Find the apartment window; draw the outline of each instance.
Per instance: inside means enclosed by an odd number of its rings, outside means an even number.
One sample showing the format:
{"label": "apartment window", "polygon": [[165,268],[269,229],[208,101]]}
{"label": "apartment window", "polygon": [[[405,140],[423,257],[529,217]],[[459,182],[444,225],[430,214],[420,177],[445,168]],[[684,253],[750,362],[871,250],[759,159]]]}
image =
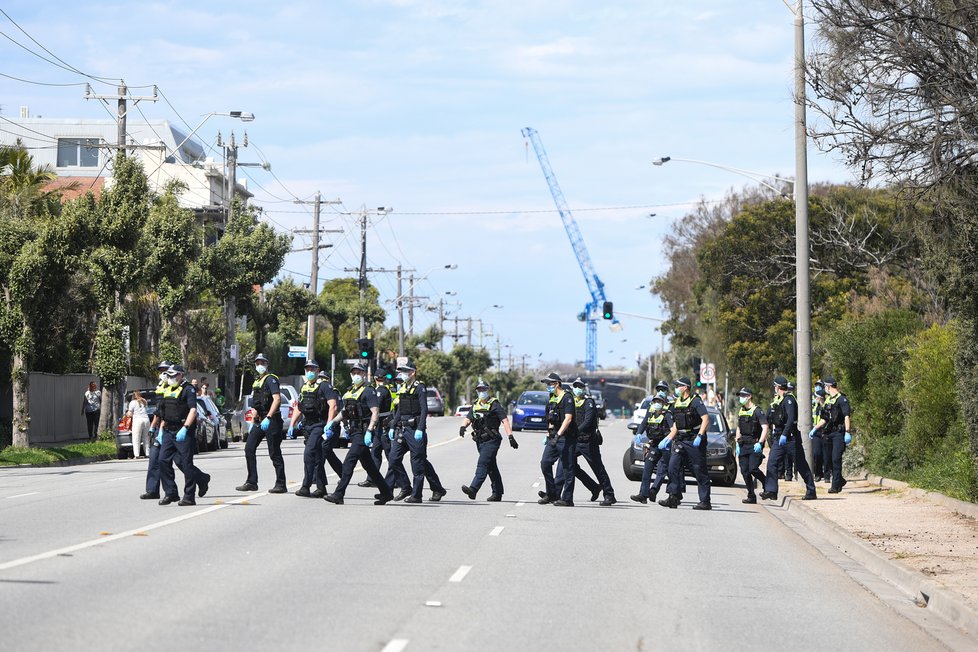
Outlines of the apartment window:
{"label": "apartment window", "polygon": [[57,167],[98,167],[99,152],[97,147],[100,139],[68,138],[58,138],[58,146]]}

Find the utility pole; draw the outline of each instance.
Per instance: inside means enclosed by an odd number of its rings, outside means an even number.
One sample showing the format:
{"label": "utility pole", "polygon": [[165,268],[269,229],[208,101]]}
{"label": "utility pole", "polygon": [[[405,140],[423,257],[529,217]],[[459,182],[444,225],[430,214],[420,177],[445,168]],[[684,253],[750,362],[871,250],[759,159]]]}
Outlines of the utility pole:
{"label": "utility pole", "polygon": [[472,347],[472,326],[473,318],[466,318],[467,324],[467,346]]}
{"label": "utility pole", "polygon": [[397,281],[396,285],[397,299],[396,299],[398,315],[398,338],[399,356],[405,356],[404,327],[403,305],[402,288],[402,266],[398,263],[396,274]]}
{"label": "utility pole", "polygon": [[124,80],[120,80],[116,95],[99,95],[93,93],[90,85],[86,84],[85,99],[98,99],[108,106],[110,100],[116,100],[117,139],[116,146],[125,156],[126,152],[127,116],[128,110],[127,101],[131,100],[134,106],[143,100],[155,102],[158,96],[157,87],[153,85],[153,94],[149,96],[132,97],[128,93],[128,89]]}
{"label": "utility pole", "polygon": [[[409,277],[409,303],[408,307],[409,315],[408,335],[413,336],[414,335],[413,331],[414,321],[414,276],[412,273]],[[400,288],[398,291],[400,297]]]}
{"label": "utility pole", "polygon": [[[806,114],[804,0],[797,0],[794,19],[795,33],[795,134],[796,170],[794,186],[795,194],[796,278],[796,386],[798,390],[799,418],[799,430],[806,434],[812,427],[811,376],[810,271]],[[810,439],[802,435],[801,439],[808,465],[813,467],[813,454]]]}
{"label": "utility pole", "polygon": [[[366,294],[367,280],[366,276],[367,270],[366,247],[366,235],[367,213],[365,206],[361,210],[360,222],[361,234],[361,256],[359,272],[359,296],[361,303],[365,300]],[[365,317],[362,313],[359,318],[359,338],[366,338],[366,328]]]}
{"label": "utility pole", "polygon": [[[320,226],[321,208],[322,203],[331,204],[341,204],[340,199],[323,202],[321,198],[321,192],[317,191],[313,202],[313,228],[309,230],[299,229],[294,232],[300,234],[310,233],[312,237],[311,258],[310,289],[314,297],[318,297],[318,284],[319,250],[332,247],[332,244],[320,245],[320,234],[324,232],[329,233],[342,233],[342,230],[322,230]],[[316,319],[316,314],[309,314],[307,318],[307,336],[306,340],[307,352],[307,360],[315,358]],[[293,251],[304,251],[305,247],[301,249],[293,249]],[[308,203],[298,201],[294,203]]]}
{"label": "utility pole", "polygon": [[444,302],[443,298],[439,298],[438,317],[438,328],[441,335],[439,342],[439,350],[443,352],[444,324]]}
{"label": "utility pole", "polygon": [[501,373],[501,350],[500,339],[497,333],[496,338],[496,365],[497,373]]}

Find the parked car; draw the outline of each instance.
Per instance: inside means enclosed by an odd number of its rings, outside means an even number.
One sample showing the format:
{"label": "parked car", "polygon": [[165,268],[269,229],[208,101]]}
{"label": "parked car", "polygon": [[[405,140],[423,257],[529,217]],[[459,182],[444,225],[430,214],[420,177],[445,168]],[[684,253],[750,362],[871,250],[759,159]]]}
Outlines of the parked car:
{"label": "parked car", "polygon": [[650,405],[653,397],[649,394],[641,403],[636,405],[635,409],[627,425],[628,429],[634,432],[637,428],[638,424],[642,422],[646,417]]}
{"label": "parked car", "polygon": [[[140,452],[134,450],[131,430],[121,428],[122,421],[121,419],[117,426],[116,439],[117,455],[118,459],[135,458]],[[151,387],[138,390],[147,402],[147,414],[151,422],[158,408],[159,397],[156,393],[156,387]],[[135,390],[126,392],[123,405],[127,406],[132,399],[133,393]],[[148,450],[144,454],[148,455]]]}
{"label": "parked car", "polygon": [[[733,440],[735,433],[730,430],[721,411],[714,407],[707,407],[707,412],[710,418],[707,433],[707,466],[711,481],[721,486],[733,486],[737,476],[737,462],[735,457]],[[623,470],[629,480],[640,481],[644,467],[643,445],[649,441],[644,434],[637,438],[633,438],[623,456]],[[637,426],[630,423],[627,427],[634,432]],[[646,399],[642,404],[647,410],[650,400]],[[686,468],[687,475],[691,474],[691,469]]]}
{"label": "parked car", "polygon": [[[255,411],[251,406],[251,394],[243,397],[241,405],[231,414],[232,432],[232,439],[245,439],[253,424],[256,415]],[[280,384],[280,412],[286,429],[291,420],[294,410],[298,410],[298,402],[299,394],[293,385],[286,384]]]}
{"label": "parked car", "polygon": [[545,391],[525,391],[520,395],[515,404],[512,415],[512,427],[514,431],[529,430],[547,430],[546,411],[550,395]]}
{"label": "parked car", "polygon": [[215,451],[228,447],[228,435],[224,418],[211,398],[203,396],[197,396],[197,428],[196,433],[198,444],[198,451]]}
{"label": "parked car", "polygon": [[467,416],[472,406],[471,404],[463,404],[458,406],[453,415],[457,417],[462,417]]}
{"label": "parked car", "polygon": [[427,408],[429,416],[444,416],[445,412],[445,406],[444,401],[438,389],[436,388],[430,387],[426,389]]}

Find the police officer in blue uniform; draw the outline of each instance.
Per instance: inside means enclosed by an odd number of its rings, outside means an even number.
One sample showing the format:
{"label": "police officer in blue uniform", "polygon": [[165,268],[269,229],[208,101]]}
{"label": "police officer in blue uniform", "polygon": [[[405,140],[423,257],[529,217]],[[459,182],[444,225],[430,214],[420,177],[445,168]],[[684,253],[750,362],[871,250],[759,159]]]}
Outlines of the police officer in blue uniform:
{"label": "police officer in blue uniform", "polygon": [[[583,457],[588,463],[597,478],[597,482],[593,481],[575,460],[575,475],[586,487],[591,481],[596,488],[604,492],[604,498],[600,504],[609,507],[617,502],[610,478],[601,458],[600,447],[602,436],[598,428],[598,413],[594,399],[586,392],[587,386],[579,376],[572,382],[572,390],[575,412],[575,425],[577,432],[576,457]],[[559,485],[563,479],[563,467],[558,463],[558,471],[555,481]],[[592,502],[595,492],[592,489]]]}
{"label": "police officer in blue uniform", "polygon": [[814,500],[816,496],[814,478],[806,460],[799,435],[797,422],[798,410],[797,401],[789,389],[789,382],[782,376],[777,376],[774,380],[774,387],[777,395],[772,405],[772,415],[770,423],[772,427],[770,444],[771,451],[767,466],[765,489],[760,495],[761,499],[774,500],[778,499],[779,461],[785,454],[789,446],[795,448],[795,464],[806,485],[806,492],[802,500]]}
{"label": "police officer in blue uniform", "polygon": [[669,481],[667,488],[668,498],[658,501],[661,506],[677,509],[682,499],[682,483],[680,479],[687,464],[691,467],[698,486],[699,503],[694,506],[694,510],[711,510],[711,486],[706,464],[707,450],[707,434],[709,419],[707,409],[701,398],[691,392],[690,378],[682,377],[676,381],[675,393],[676,397],[672,410],[674,423],[670,433],[658,444],[662,450],[672,447],[668,471]]}
{"label": "police officer in blue uniform", "polygon": [[[815,481],[831,481],[831,451],[829,446],[825,445],[826,439],[823,429],[815,428],[809,433],[812,445]],[[816,426],[822,417],[823,406],[827,397],[823,381],[817,380],[813,392],[812,410],[813,422]]]}
{"label": "police officer in blue uniform", "polygon": [[404,428],[393,428],[393,418],[399,404],[399,398],[397,394],[397,384],[400,380],[396,377],[391,380],[395,385],[387,388],[391,397],[390,409],[391,413],[383,422],[381,441],[382,447],[387,459],[387,470],[385,478],[388,485],[399,490],[393,501],[401,501],[412,494],[412,482],[404,467],[403,458],[408,449],[404,439]]}
{"label": "police officer in blue uniform", "polygon": [[[392,404],[392,395],[386,384],[386,370],[378,369],[374,378],[374,390],[378,397],[380,422],[378,430],[380,436],[374,437],[371,447],[371,455],[377,468],[381,470],[385,456],[389,458],[390,440],[386,435],[393,415]],[[374,483],[369,479],[357,483],[361,487],[375,487]],[[391,485],[391,478],[386,476],[387,483]]]}
{"label": "police officer in blue uniform", "polygon": [[[166,505],[179,500],[179,506],[195,506],[198,488],[202,498],[209,488],[210,476],[199,470],[193,463],[194,447],[194,428],[197,408],[197,391],[185,378],[185,371],[182,366],[174,364],[167,371],[167,386],[162,394],[154,421],[161,429],[155,440],[160,444],[159,461],[163,496],[158,504]],[[174,460],[185,477],[183,497],[179,498],[173,466]]]}
{"label": "police officer in blue uniform", "polygon": [[280,409],[281,396],[279,378],[268,372],[268,359],[260,352],[255,358],[255,370],[258,376],[252,387],[252,409],[256,410],[252,427],[248,434],[245,449],[245,455],[247,467],[247,478],[244,484],[237,487],[237,491],[258,491],[257,449],[262,440],[266,440],[268,452],[276,474],[276,481],[269,493],[287,493],[284,459],[281,450],[281,444],[284,436],[283,429],[283,420]]}
{"label": "police officer in blue uniform", "polygon": [[409,364],[397,367],[398,378],[401,383],[398,389],[398,405],[392,421],[392,429],[387,433],[393,442],[395,433],[400,432],[403,445],[410,451],[413,480],[412,493],[405,499],[406,503],[422,503],[422,491],[426,478],[432,491],[431,501],[437,502],[447,493],[427,455],[428,436],[426,431],[427,419],[427,395],[425,386],[416,380],[416,368]]}
{"label": "police officer in blue uniform", "polygon": [[828,395],[826,399],[818,422],[810,433],[812,437],[818,431],[823,431],[823,460],[831,460],[831,487],[828,492],[834,494],[840,492],[847,482],[842,473],[842,459],[847,445],[851,443],[851,406],[846,396],[839,391],[836,380],[831,375],[822,379]]}
{"label": "police officer in blue uniform", "polygon": [[[146,479],[146,492],[140,495],[140,499],[160,499],[160,479],[159,458],[160,446],[156,439],[157,433],[156,421],[154,417],[154,424],[149,431],[149,439],[150,445],[148,453],[148,465]],[[167,379],[166,372],[174,363],[164,360],[158,364],[159,382],[155,390],[155,394],[160,397],[167,388]]]}
{"label": "police officer in blue uniform", "polygon": [[[305,446],[303,455],[304,473],[302,484],[294,495],[301,497],[323,498],[326,494],[327,479],[325,469],[325,455],[323,435],[328,423],[331,429],[335,427],[332,423],[337,416],[337,395],[329,382],[318,377],[319,365],[315,360],[307,360],[304,369],[305,384],[301,387],[298,403],[298,409],[294,411],[292,419],[289,425],[287,437],[293,439],[296,425],[301,415],[301,429],[305,438]],[[309,491],[314,481],[317,486],[316,491]]]}
{"label": "police officer in blue uniform", "polygon": [[[672,429],[674,421],[671,413],[666,408],[669,399],[664,392],[660,391],[653,397],[646,415],[634,432],[637,440],[643,435],[649,440],[644,446],[644,467],[639,493],[631,496],[631,500],[645,505],[649,500],[655,501],[659,490],[668,474],[668,468],[671,455],[671,446],[661,450],[659,445]],[[651,476],[655,473],[654,483]]]}
{"label": "police officer in blue uniform", "polygon": [[490,385],[481,378],[476,385],[477,399],[471,407],[459,430],[459,436],[464,437],[467,427],[471,425],[473,429],[472,436],[476,443],[479,454],[475,475],[471,485],[462,485],[461,489],[470,499],[475,500],[477,493],[488,476],[491,483],[491,495],[487,499],[488,503],[501,501],[504,489],[497,463],[497,455],[503,438],[499,430],[502,425],[507,433],[510,446],[514,449],[518,448],[506,411],[498,399],[489,395]]}
{"label": "police officer in blue uniform", "polygon": [[745,386],[738,391],[738,398],[740,405],[736,437],[736,453],[741,471],[747,490],[747,497],[741,501],[746,504],[756,504],[755,482],[760,482],[763,489],[765,481],[765,475],[760,470],[760,466],[764,458],[763,447],[766,442],[769,428],[765,412],[758,406],[754,404],[752,391]]}
{"label": "police officer in blue uniform", "polygon": [[[577,452],[577,430],[574,422],[575,412],[574,401],[571,394],[563,390],[561,378],[556,372],[552,372],[540,381],[545,383],[550,396],[547,407],[548,434],[544,441],[544,450],[541,459],[541,467],[545,483],[545,495],[538,500],[539,505],[551,503],[557,506],[574,506],[573,499]],[[564,472],[562,485],[557,485],[553,465],[559,462]]]}
{"label": "police officer in blue uniform", "polygon": [[375,505],[383,505],[393,499],[392,491],[377,468],[370,453],[370,448],[375,432],[381,436],[377,429],[380,422],[377,396],[373,388],[368,385],[366,377],[367,371],[363,364],[357,363],[351,368],[352,387],[343,395],[342,421],[350,437],[350,445],[343,463],[341,477],[334,492],[325,496],[325,500],[334,504],[343,504],[345,492],[351,480],[357,463],[361,465],[369,477],[381,490],[380,497],[375,500]]}

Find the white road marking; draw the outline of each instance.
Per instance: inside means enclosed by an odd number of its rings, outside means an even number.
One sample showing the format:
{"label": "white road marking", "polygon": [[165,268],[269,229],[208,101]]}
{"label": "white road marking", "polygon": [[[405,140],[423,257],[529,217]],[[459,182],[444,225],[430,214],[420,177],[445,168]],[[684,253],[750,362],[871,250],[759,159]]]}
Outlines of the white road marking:
{"label": "white road marking", "polygon": [[267,491],[259,493],[251,494],[232,501],[213,505],[207,508],[188,512],[169,519],[116,534],[103,536],[85,542],[6,562],[0,564],[0,571],[6,570],[68,554],[113,541],[143,533],[204,515],[240,503],[244,503],[250,500],[267,495]]}
{"label": "white road marking", "polygon": [[442,602],[438,601],[432,601],[434,600],[430,601],[426,601],[425,606],[432,607],[440,607],[442,606]]}
{"label": "white road marking", "polygon": [[524,503],[526,502],[520,501],[515,504],[515,507],[521,507],[526,504]]}
{"label": "white road marking", "polygon": [[407,639],[392,639],[382,650],[382,652],[401,652],[408,646],[409,640]]}
{"label": "white road marking", "polygon": [[5,499],[11,499],[25,497],[33,495],[40,493],[35,491],[36,492],[32,492],[15,495],[5,497],[7,498]]}
{"label": "white road marking", "polygon": [[513,513],[509,513],[505,515],[507,516],[505,517],[510,518],[515,518],[516,516],[517,515]]}
{"label": "white road marking", "polygon": [[462,581],[467,574],[471,570],[472,566],[466,566],[464,565],[459,567],[457,571],[450,577],[449,582],[457,583]]}
{"label": "white road marking", "polygon": [[499,536],[504,529],[504,526],[497,526],[490,532],[489,536]]}
{"label": "white road marking", "polygon": [[536,482],[532,484],[532,488],[537,488],[540,486],[540,482]]}
{"label": "white road marking", "polygon": [[106,481],[109,482],[113,482],[125,480],[133,478],[137,476],[125,476],[123,477],[110,479]]}

